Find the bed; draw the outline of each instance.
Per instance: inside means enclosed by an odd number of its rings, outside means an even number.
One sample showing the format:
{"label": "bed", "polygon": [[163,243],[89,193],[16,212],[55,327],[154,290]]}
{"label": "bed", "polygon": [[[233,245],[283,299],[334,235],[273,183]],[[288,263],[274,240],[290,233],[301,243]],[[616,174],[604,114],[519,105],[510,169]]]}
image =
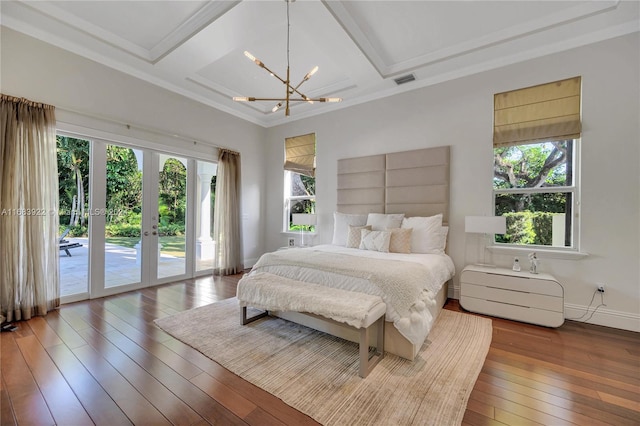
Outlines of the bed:
{"label": "bed", "polygon": [[[306,248],[287,249],[263,255],[249,274],[267,273],[306,283],[319,284],[328,287],[381,296],[387,305],[384,350],[413,361],[447,299],[448,283],[455,273],[453,262],[445,251],[448,232],[449,188],[449,146],[338,160],[338,201],[334,219],[333,243]],[[269,308],[271,314],[353,341],[359,338],[352,328],[333,322],[319,321],[317,316],[277,309],[266,302],[262,308]]]}

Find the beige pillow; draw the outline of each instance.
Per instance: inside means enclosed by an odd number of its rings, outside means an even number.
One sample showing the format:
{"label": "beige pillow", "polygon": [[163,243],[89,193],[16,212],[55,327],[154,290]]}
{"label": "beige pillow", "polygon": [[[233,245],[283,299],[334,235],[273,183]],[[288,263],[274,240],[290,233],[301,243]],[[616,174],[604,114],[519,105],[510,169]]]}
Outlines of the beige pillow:
{"label": "beige pillow", "polygon": [[413,229],[411,228],[401,229],[403,228],[395,228],[386,230],[391,232],[389,248],[389,252],[394,253],[411,253],[411,237]]}
{"label": "beige pillow", "polygon": [[371,230],[371,225],[357,226],[349,225],[348,235],[346,242],[346,247],[351,248],[359,248],[361,240],[361,229]]}
{"label": "beige pillow", "polygon": [[360,249],[383,252],[389,252],[389,247],[391,232],[387,231],[374,231],[363,229],[361,231],[361,242],[359,247]]}

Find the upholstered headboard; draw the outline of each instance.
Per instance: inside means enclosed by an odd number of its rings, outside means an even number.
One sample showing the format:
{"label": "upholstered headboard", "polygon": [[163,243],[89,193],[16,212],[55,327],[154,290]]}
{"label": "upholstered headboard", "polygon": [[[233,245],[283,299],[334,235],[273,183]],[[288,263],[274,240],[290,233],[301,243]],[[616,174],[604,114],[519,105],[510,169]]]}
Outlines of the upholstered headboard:
{"label": "upholstered headboard", "polygon": [[338,160],[337,193],[337,211],[345,213],[404,213],[408,216],[431,216],[439,213],[443,213],[443,222],[448,224],[449,206],[449,188],[450,146],[443,146],[416,150]]}

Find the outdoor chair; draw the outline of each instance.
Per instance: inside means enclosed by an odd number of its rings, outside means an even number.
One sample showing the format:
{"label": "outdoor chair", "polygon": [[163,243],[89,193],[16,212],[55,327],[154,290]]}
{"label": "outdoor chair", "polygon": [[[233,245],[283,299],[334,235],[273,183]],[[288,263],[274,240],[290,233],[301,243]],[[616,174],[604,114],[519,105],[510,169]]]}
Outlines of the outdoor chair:
{"label": "outdoor chair", "polygon": [[70,228],[67,228],[60,237],[59,242],[59,248],[60,250],[64,250],[67,256],[71,257],[70,249],[80,247],[82,246],[82,244],[75,242],[71,242],[65,239],[65,238],[68,234],[70,232]]}

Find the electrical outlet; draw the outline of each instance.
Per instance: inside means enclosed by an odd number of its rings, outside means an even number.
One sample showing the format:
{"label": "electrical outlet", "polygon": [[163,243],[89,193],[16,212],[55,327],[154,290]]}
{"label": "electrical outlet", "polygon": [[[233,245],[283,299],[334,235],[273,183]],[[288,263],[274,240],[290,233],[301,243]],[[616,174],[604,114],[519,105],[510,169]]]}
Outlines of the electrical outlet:
{"label": "electrical outlet", "polygon": [[597,284],[597,291],[601,293],[604,293],[605,291],[605,285],[603,284]]}

